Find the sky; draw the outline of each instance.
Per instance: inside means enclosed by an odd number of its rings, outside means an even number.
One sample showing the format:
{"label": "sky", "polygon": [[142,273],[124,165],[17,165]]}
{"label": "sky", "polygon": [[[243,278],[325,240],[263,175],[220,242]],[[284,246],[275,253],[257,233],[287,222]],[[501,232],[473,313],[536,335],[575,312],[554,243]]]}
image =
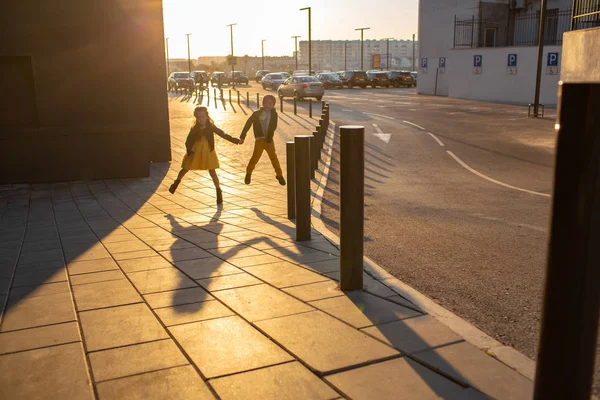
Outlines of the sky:
{"label": "sky", "polygon": [[237,23],[233,28],[234,54],[238,56],[248,55],[253,56],[261,56],[261,40],[266,39],[264,44],[265,56],[293,55],[294,41],[291,36],[300,35],[299,41],[308,39],[308,11],[299,11],[300,8],[311,7],[312,23],[312,40],[360,40],[360,32],[354,28],[371,27],[364,31],[364,39],[381,39],[385,38],[410,39],[417,29],[418,0],[284,0],[280,1],[230,0],[221,1],[191,0],[163,0],[164,23],[165,37],[169,38],[169,58],[187,58],[187,40],[185,34],[190,33],[190,51],[192,59],[201,56],[224,56],[231,53],[230,30],[227,24]]}

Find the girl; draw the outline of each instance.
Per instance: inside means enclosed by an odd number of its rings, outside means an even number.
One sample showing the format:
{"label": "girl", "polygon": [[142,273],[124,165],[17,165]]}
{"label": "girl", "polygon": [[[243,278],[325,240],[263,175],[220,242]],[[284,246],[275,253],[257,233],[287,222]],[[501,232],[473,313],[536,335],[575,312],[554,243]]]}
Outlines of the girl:
{"label": "girl", "polygon": [[194,114],[196,121],[189,133],[185,143],[187,152],[182,162],[181,169],[177,178],[169,189],[170,193],[174,193],[182,179],[189,170],[208,170],[216,189],[217,199],[217,204],[221,204],[223,200],[218,177],[215,170],[220,167],[218,158],[214,148],[214,133],[225,139],[235,144],[239,144],[240,140],[225,133],[220,129],[215,126],[213,121],[209,116],[207,108],[199,106],[194,109]]}

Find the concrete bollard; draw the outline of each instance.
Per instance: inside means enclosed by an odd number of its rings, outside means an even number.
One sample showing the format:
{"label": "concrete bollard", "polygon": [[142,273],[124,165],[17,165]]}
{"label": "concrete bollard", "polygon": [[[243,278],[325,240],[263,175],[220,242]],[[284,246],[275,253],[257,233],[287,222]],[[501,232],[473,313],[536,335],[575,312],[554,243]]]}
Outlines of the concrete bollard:
{"label": "concrete bollard", "polygon": [[297,92],[298,91],[294,90],[294,96],[293,100],[294,110],[294,115],[297,115]]}
{"label": "concrete bollard", "polygon": [[312,118],[312,99],[309,99],[309,118]]}
{"label": "concrete bollard", "polygon": [[247,102],[247,108],[250,108],[250,105],[249,92],[247,92],[246,100]]}
{"label": "concrete bollard", "polygon": [[295,195],[295,156],[294,143],[295,142],[291,141],[286,143],[286,153],[287,195],[287,203],[288,219],[295,219],[296,216],[295,211],[296,206]]}
{"label": "concrete bollard", "polygon": [[340,131],[340,286],[341,290],[359,290],[363,288],[363,247],[364,225],[364,126],[341,126]]}
{"label": "concrete bollard", "polygon": [[300,135],[294,137],[295,162],[295,174],[296,228],[296,241],[303,241],[311,239],[311,205],[310,201],[311,167],[310,162],[311,142],[312,136],[308,135]]}

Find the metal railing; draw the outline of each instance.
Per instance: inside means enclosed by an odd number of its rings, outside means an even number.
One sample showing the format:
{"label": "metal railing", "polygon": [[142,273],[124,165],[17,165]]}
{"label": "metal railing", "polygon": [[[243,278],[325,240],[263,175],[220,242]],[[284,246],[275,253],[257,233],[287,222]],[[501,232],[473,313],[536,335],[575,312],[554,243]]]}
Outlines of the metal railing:
{"label": "metal railing", "polygon": [[571,30],[585,29],[589,28],[600,27],[600,0],[574,0],[573,4]]}
{"label": "metal railing", "polygon": [[[454,48],[497,47],[524,46],[534,46],[538,45],[540,12],[529,12],[522,14],[512,14],[502,19],[482,19],[473,17],[466,19],[458,19],[455,15],[454,32]],[[572,20],[572,9],[556,10],[547,10],[544,40],[544,45],[561,45],[563,33],[571,30]],[[592,0],[598,4],[600,0]]]}

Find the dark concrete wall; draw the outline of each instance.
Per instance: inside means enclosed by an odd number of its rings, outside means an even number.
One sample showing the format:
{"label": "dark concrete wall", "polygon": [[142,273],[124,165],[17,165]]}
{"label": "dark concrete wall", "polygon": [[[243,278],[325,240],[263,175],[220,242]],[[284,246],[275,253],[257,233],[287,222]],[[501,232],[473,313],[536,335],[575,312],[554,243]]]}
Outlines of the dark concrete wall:
{"label": "dark concrete wall", "polygon": [[0,183],[33,182],[75,179],[91,179],[147,175],[149,161],[170,161],[169,123],[167,103],[162,4],[160,0],[20,0],[3,2],[0,23],[3,32],[0,39]]}

